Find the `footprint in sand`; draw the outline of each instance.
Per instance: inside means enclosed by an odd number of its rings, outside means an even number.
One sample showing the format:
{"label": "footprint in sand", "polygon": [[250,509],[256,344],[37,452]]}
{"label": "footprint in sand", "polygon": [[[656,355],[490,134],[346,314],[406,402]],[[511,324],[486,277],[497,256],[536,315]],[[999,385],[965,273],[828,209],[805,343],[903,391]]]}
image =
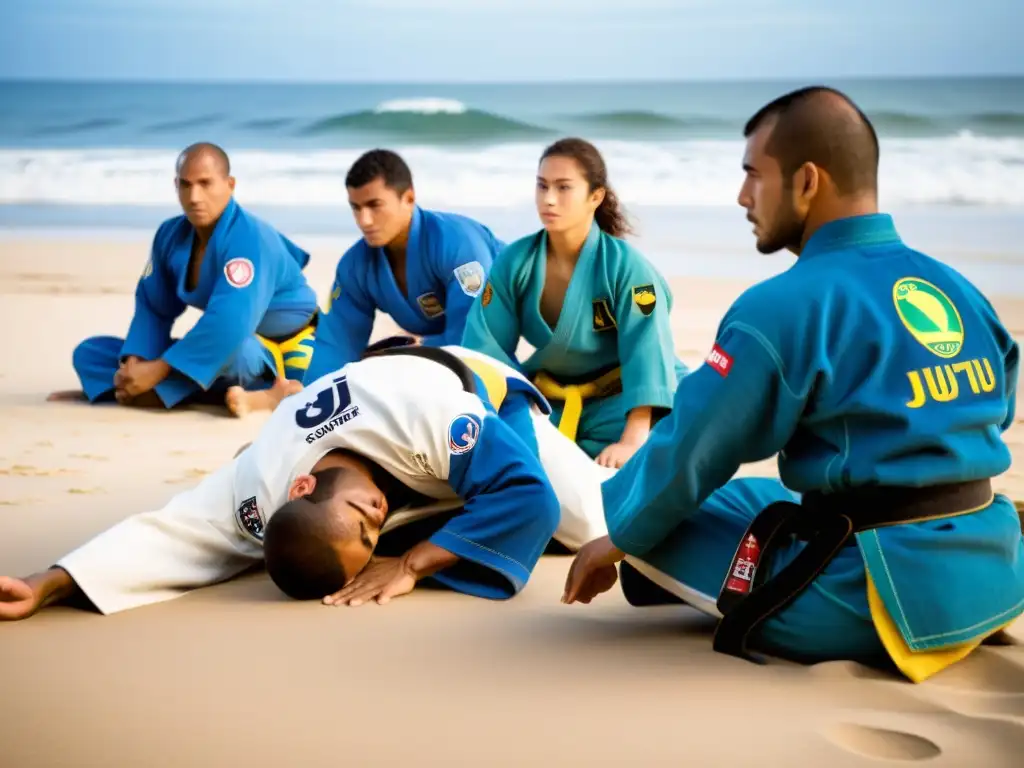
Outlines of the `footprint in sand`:
{"label": "footprint in sand", "polygon": [[67,491],[68,494],[90,494],[105,493],[104,489],[100,488],[69,488]]}
{"label": "footprint in sand", "polygon": [[165,484],[177,484],[195,480],[209,474],[208,470],[193,468],[185,471],[186,472],[181,477],[165,480]]}
{"label": "footprint in sand", "polygon": [[827,728],[823,735],[834,744],[847,751],[870,758],[907,761],[923,761],[939,756],[942,751],[935,743],[925,738],[907,732],[851,723],[838,723]]}
{"label": "footprint in sand", "polygon": [[95,461],[109,461],[109,457],[99,455],[84,453],[75,453],[70,455],[73,458]]}
{"label": "footprint in sand", "polygon": [[0,468],[0,475],[9,476],[34,477],[45,477],[78,474],[73,470],[61,468],[51,470],[43,469],[28,465],[14,465],[8,468]]}

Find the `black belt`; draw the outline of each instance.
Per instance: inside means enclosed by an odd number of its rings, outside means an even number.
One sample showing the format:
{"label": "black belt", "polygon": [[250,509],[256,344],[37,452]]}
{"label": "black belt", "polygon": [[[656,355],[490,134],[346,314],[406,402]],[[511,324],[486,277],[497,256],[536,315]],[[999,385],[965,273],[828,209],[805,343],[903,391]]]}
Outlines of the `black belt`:
{"label": "black belt", "polygon": [[[779,502],[767,507],[754,519],[741,540],[718,598],[717,607],[723,615],[714,635],[713,650],[759,663],[764,661],[747,651],[746,644],[750,633],[765,620],[781,610],[806,589],[857,532],[888,526],[954,516],[987,506],[993,498],[991,480],[981,480],[919,488],[880,486],[828,494],[815,492],[804,494],[801,503]],[[765,578],[772,556],[791,535],[806,541],[806,545],[793,561],[771,579]]]}
{"label": "black belt", "polygon": [[478,394],[475,374],[463,360],[446,350],[437,347],[415,346],[381,346],[373,348],[369,348],[362,354],[361,359],[376,357],[404,355],[418,357],[438,363],[446,367],[458,377],[465,391],[474,394]]}

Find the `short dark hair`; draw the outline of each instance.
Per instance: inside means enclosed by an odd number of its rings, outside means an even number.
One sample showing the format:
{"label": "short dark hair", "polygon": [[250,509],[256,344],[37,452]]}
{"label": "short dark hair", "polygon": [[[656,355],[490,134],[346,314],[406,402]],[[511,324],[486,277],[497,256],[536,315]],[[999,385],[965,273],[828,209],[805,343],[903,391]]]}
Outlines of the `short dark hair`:
{"label": "short dark hair", "polygon": [[263,542],[265,566],[272,581],[288,596],[300,600],[317,599],[336,592],[346,584],[348,577],[333,545],[339,537],[338,525],[321,503],[332,497],[336,485],[348,470],[334,467],[312,473],[317,480],[314,490],[311,494],[287,502],[270,517],[265,527]]}
{"label": "short dark hair", "polygon": [[345,179],[346,187],[353,188],[362,187],[377,179],[382,179],[385,185],[400,195],[404,193],[413,186],[411,170],[401,156],[393,151],[385,149],[375,149],[367,152],[357,159],[348,172]]}
{"label": "short dark hair", "polygon": [[194,156],[209,153],[213,155],[218,164],[221,168],[225,176],[230,175],[230,161],[228,155],[224,149],[217,145],[209,142],[197,142],[186,147],[178,156],[175,166],[176,173],[179,173],[185,162]]}
{"label": "short dark hair", "polygon": [[869,118],[845,93],[826,86],[808,86],[787,93],[762,107],[745,125],[743,133],[747,138],[772,118],[776,120],[766,146],[767,153],[778,160],[784,174],[789,177],[805,162],[813,163],[829,173],[841,195],[876,192],[880,149],[877,133]]}

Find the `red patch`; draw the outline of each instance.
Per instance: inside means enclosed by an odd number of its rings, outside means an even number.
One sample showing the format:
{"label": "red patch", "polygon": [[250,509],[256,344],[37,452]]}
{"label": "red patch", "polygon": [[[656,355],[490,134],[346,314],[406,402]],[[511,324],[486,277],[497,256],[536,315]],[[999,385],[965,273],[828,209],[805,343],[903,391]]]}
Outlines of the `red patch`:
{"label": "red patch", "polygon": [[254,267],[252,262],[246,258],[235,258],[230,260],[225,264],[224,271],[225,277],[231,285],[237,288],[244,288],[252,283],[254,276]]}
{"label": "red patch", "polygon": [[733,360],[722,348],[715,343],[705,362],[724,377],[727,376],[732,366]]}

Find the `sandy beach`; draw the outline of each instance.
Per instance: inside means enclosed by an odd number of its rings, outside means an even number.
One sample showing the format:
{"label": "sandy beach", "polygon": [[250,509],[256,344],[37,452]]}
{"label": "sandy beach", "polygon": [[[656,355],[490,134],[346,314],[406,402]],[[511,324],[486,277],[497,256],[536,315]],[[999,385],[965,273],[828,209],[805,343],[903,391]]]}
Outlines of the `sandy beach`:
{"label": "sandy beach", "polygon": [[[857,664],[796,665],[777,661],[763,668],[711,652],[712,621],[687,608],[632,609],[615,589],[588,607],[559,604],[569,557],[545,557],[525,591],[511,602],[494,603],[423,589],[383,607],[335,608],[287,600],[260,572],[165,603],[107,617],[68,608],[48,609],[28,622],[0,625],[0,765],[11,768],[62,766],[243,766],[496,765],[790,766],[819,765],[837,768],[918,760],[934,766],[1020,766],[1024,750],[1024,622],[1010,628],[1021,646],[989,647],[920,686]],[[70,354],[79,339],[96,334],[123,335],[132,312],[134,285],[146,259],[147,243],[53,238],[0,241],[0,322],[6,329],[0,363],[0,574],[23,575],[44,568],[64,552],[128,514],[156,507],[224,462],[259,429],[264,414],[237,420],[207,408],[161,413],[43,402],[48,391],[77,387]],[[697,365],[707,351],[720,315],[747,283],[733,279],[674,279],[676,348],[687,363]],[[999,491],[1024,500],[1024,428],[1022,412],[1008,436],[1017,464],[994,483]],[[1024,297],[992,295],[997,311],[1018,339],[1024,339]],[[314,249],[309,278],[325,297],[338,251]],[[743,468],[743,474],[775,474],[774,461]],[[197,317],[191,309],[175,331],[181,334]],[[377,323],[375,338],[394,330],[387,319]]]}

